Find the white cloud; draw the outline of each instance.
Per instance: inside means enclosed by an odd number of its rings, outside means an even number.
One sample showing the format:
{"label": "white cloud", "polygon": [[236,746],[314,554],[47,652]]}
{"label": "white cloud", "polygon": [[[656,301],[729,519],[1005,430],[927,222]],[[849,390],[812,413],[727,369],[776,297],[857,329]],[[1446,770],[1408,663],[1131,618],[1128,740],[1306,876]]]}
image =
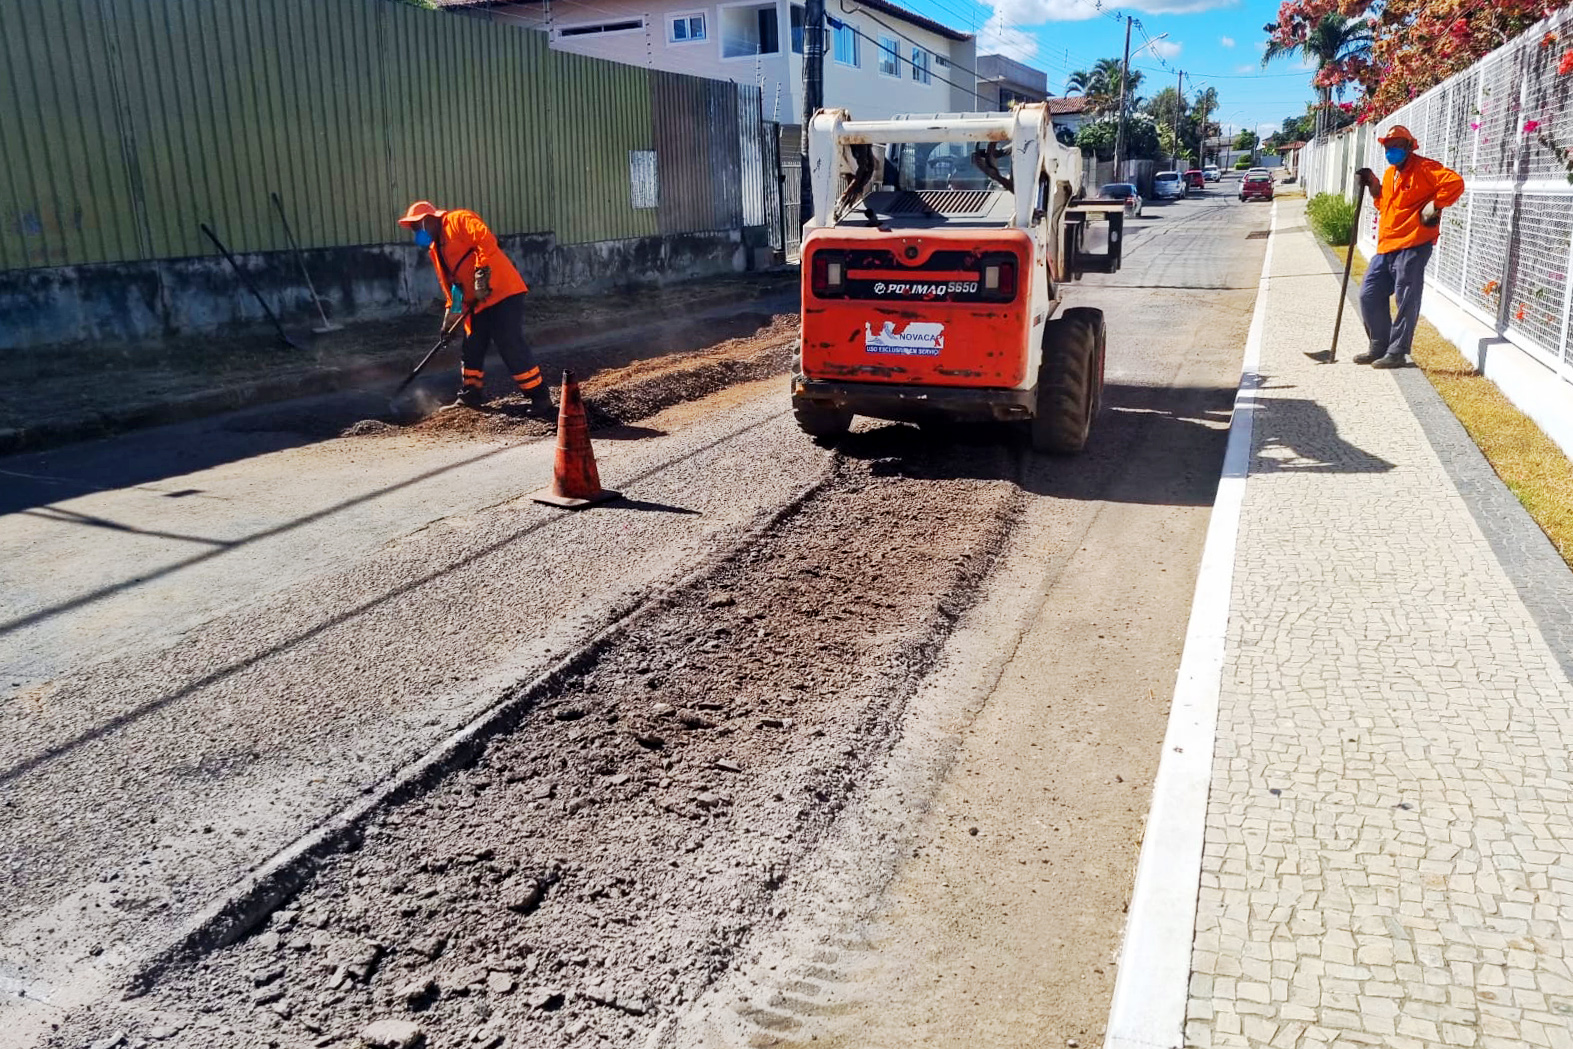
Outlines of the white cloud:
{"label": "white cloud", "polygon": [[1033,34],[1005,23],[998,9],[978,31],[977,48],[979,54],[998,53],[1019,61],[1029,61],[1034,58],[1039,49],[1038,41]]}
{"label": "white cloud", "polygon": [[[979,32],[978,46],[980,54],[995,51],[1019,58],[1033,56],[1038,51],[1038,43],[1029,28],[1053,22],[1084,21],[1105,16],[1114,10],[1114,0],[982,0],[993,12]],[[1241,0],[1136,0],[1120,4],[1120,8],[1154,14],[1187,14],[1237,5]]]}
{"label": "white cloud", "polygon": [[1236,42],[1234,38],[1227,36],[1220,37],[1220,44],[1225,48],[1233,48],[1236,46]]}
{"label": "white cloud", "polygon": [[1176,57],[1182,52],[1183,43],[1166,40],[1155,40],[1148,49],[1159,57],[1165,59],[1171,59]]}
{"label": "white cloud", "polygon": [[1248,63],[1239,65],[1235,67],[1236,73],[1243,74],[1253,74],[1261,71],[1257,65]]}

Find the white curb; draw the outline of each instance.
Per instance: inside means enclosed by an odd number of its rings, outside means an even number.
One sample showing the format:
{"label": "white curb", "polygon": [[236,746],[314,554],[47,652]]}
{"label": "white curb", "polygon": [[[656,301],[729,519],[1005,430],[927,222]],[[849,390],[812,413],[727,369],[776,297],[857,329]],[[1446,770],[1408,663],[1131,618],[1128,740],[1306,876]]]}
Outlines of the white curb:
{"label": "white curb", "polygon": [[1259,362],[1279,206],[1274,202],[1269,235],[1248,335],[1221,476],[1204,546],[1183,653],[1137,869],[1105,1041],[1105,1049],[1175,1049],[1183,1045],[1196,912],[1238,528],[1250,460]]}

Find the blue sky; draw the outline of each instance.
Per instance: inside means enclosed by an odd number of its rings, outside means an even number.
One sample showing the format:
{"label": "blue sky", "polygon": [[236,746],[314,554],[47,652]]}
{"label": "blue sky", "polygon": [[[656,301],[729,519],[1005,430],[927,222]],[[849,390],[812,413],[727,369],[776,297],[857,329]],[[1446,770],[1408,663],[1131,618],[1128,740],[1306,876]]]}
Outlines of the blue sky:
{"label": "blue sky", "polygon": [[1263,25],[1276,20],[1279,0],[1152,0],[1118,5],[1109,0],[1061,0],[895,0],[942,23],[979,35],[979,53],[1002,52],[1047,72],[1051,93],[1064,94],[1065,80],[1072,70],[1088,68],[1097,58],[1122,56],[1125,14],[1133,15],[1141,25],[1132,35],[1133,53],[1149,39],[1163,37],[1132,60],[1146,77],[1139,90],[1143,96],[1175,83],[1177,71],[1184,70],[1187,96],[1207,85],[1217,88],[1222,105],[1214,119],[1226,125],[1276,131],[1285,117],[1300,114],[1312,96],[1309,71],[1296,61],[1280,59],[1262,68]]}

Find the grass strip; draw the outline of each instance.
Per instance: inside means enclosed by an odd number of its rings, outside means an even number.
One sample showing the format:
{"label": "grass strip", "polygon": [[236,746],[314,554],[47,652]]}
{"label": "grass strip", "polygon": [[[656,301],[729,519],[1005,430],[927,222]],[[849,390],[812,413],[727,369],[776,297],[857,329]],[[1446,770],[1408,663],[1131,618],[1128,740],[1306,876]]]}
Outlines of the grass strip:
{"label": "grass strip", "polygon": [[[1562,450],[1489,379],[1477,373],[1451,342],[1422,317],[1416,329],[1411,356],[1465,428],[1491,466],[1547,536],[1564,561],[1573,567],[1573,464]],[[1358,284],[1368,266],[1364,254],[1356,251],[1350,280]]]}

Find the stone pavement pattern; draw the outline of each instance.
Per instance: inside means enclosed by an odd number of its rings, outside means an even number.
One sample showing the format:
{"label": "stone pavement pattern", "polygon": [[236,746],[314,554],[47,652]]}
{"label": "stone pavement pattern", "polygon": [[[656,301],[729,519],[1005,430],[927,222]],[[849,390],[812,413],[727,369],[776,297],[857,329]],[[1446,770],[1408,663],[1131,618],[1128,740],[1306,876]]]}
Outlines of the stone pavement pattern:
{"label": "stone pavement pattern", "polygon": [[1347,327],[1337,366],[1316,366],[1302,352],[1326,349],[1339,288],[1302,218],[1302,201],[1281,200],[1256,401],[1255,441],[1240,528],[1194,946],[1186,1042],[1198,1046],[1573,1047],[1573,975],[1567,960],[1573,933],[1573,688],[1416,420],[1393,376],[1347,363],[1364,341]]}

